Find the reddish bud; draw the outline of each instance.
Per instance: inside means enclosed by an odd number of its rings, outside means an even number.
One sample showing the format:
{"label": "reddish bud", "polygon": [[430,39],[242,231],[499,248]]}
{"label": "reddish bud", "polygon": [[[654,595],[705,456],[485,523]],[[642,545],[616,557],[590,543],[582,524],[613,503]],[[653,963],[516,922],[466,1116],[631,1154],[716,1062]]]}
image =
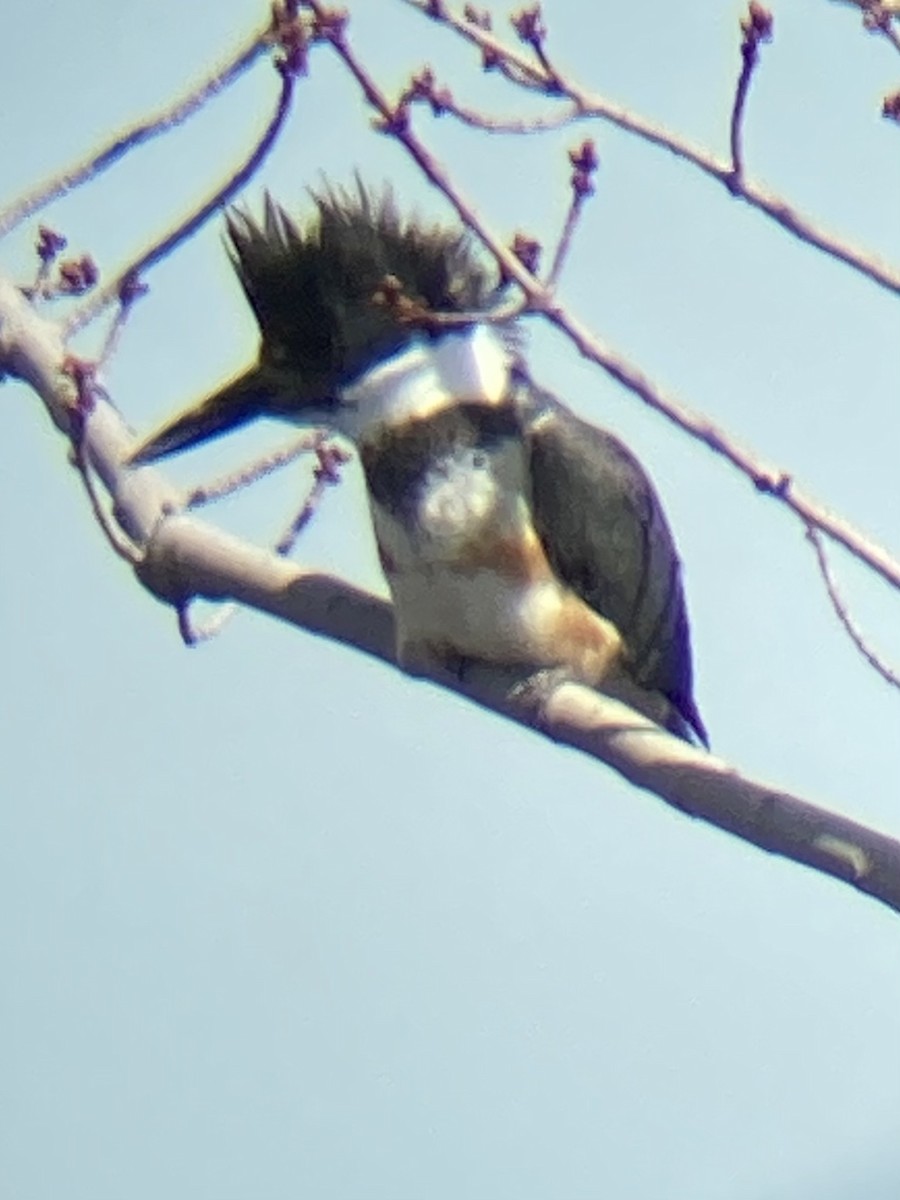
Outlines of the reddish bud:
{"label": "reddish bud", "polygon": [[316,448],[317,463],[314,473],[316,479],[332,484],[340,483],[340,468],[351,460],[351,454],[342,447],[333,443],[328,442],[320,445]]}
{"label": "reddish bud", "polygon": [[474,5],[467,3],[464,8],[463,17],[466,22],[489,32],[492,28],[492,19],[489,13],[485,10],[478,10]]}
{"label": "reddish bud", "polygon": [[309,40],[307,27],[298,15],[296,3],[285,0],[280,4],[273,8],[272,35],[274,41],[282,51],[281,56],[275,62],[276,69],[284,76],[292,77],[305,74],[308,66],[308,46]]}
{"label": "reddish bud", "polygon": [[405,96],[405,100],[412,101],[420,100],[429,102],[433,115],[440,117],[453,108],[452,93],[446,88],[437,88],[433,69],[429,66],[425,66],[418,74],[413,76]]}
{"label": "reddish bud", "polygon": [[83,423],[85,418],[95,408],[96,396],[99,390],[96,379],[96,364],[74,355],[68,355],[63,362],[63,370],[72,380],[76,389],[76,405],[72,412],[73,424],[73,436],[78,437],[83,433]]}
{"label": "reddish bud", "polygon": [[547,33],[543,20],[540,3],[511,16],[511,22],[521,41],[537,49],[542,45]]}
{"label": "reddish bud", "polygon": [[578,148],[569,151],[569,159],[573,167],[589,174],[595,172],[599,166],[599,162],[594,141],[586,138]]}
{"label": "reddish bud", "polygon": [[349,13],[344,9],[334,9],[323,10],[316,18],[315,37],[330,41],[335,44],[342,44],[345,38],[346,29],[349,22]]}
{"label": "reddish bud", "polygon": [[62,293],[70,295],[80,295],[87,291],[96,284],[99,277],[99,271],[92,259],[86,254],[79,259],[67,260],[59,265],[59,289]]}
{"label": "reddish bud", "polygon": [[744,36],[744,46],[755,48],[761,42],[767,42],[772,39],[774,26],[774,19],[771,12],[756,0],[750,0],[746,17],[741,18],[740,26]]}
{"label": "reddish bud", "polygon": [[599,165],[595,144],[592,139],[585,139],[583,143],[574,150],[570,150],[568,156],[573,169],[571,184],[575,197],[580,200],[592,195],[595,191],[593,180]]}
{"label": "reddish bud", "polygon": [[408,131],[410,120],[408,99],[402,96],[393,112],[386,116],[374,120],[373,126],[377,131],[392,136],[402,136]]}
{"label": "reddish bud", "polygon": [[67,247],[67,238],[41,223],[38,228],[38,235],[36,243],[36,252],[41,261],[46,264],[51,262]]}
{"label": "reddish bud", "polygon": [[125,309],[149,291],[148,285],[143,282],[136,273],[130,272],[123,280],[119,288],[119,301]]}
{"label": "reddish bud", "polygon": [[517,232],[514,237],[511,249],[515,256],[532,275],[537,275],[540,267],[540,261],[542,249],[540,242],[521,232]]}

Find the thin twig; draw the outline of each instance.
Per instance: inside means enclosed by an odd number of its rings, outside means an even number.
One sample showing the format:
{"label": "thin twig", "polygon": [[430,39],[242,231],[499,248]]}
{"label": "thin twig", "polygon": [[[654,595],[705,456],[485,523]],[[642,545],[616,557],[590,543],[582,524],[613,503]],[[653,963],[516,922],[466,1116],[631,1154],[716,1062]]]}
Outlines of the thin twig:
{"label": "thin twig", "polygon": [[119,293],[120,304],[111,323],[97,358],[96,364],[98,368],[108,363],[114,355],[126,324],[136,301],[148,292],[147,287],[134,275],[127,277]]}
{"label": "thin twig", "polygon": [[585,119],[585,115],[573,107],[554,116],[544,116],[532,118],[513,118],[497,116],[488,116],[476,110],[463,106],[451,97],[444,108],[465,126],[484,132],[511,135],[528,135],[555,131]]}
{"label": "thin twig", "polygon": [[321,431],[310,431],[281,449],[272,452],[237,471],[221,477],[207,484],[198,485],[186,498],[185,507],[193,510],[217,501],[252,484],[287,465],[303,455],[316,451],[321,443],[323,435]]}
{"label": "thin twig", "polygon": [[552,116],[543,116],[529,119],[517,117],[491,117],[478,110],[464,106],[457,101],[448,87],[438,84],[432,68],[427,66],[414,74],[398,103],[426,103],[436,118],[450,113],[462,124],[480,131],[501,134],[523,135],[554,131],[583,118],[575,105]]}
{"label": "thin twig", "polygon": [[84,159],[44,181],[0,213],[0,237],[4,236],[38,210],[103,172],[134,148],[182,123],[212,98],[236,80],[268,46],[268,25],[262,29],[257,28],[225,63],[173,104],[127,127],[110,141],[93,151]]}
{"label": "thin twig", "polygon": [[294,89],[294,75],[284,70],[281,74],[280,94],[273,114],[252,152],[236,172],[231,172],[222,184],[189,216],[143,252],[110,282],[92,294],[89,300],[71,314],[65,325],[66,336],[70,337],[87,324],[117,298],[128,278],[135,275],[142,275],[152,266],[166,257],[178,246],[188,239],[213,215],[233,198],[249,180],[267,156],[283,126],[289,112]]}
{"label": "thin twig", "polygon": [[491,310],[453,311],[437,311],[429,309],[414,300],[409,308],[401,307],[410,299],[401,292],[396,301],[397,307],[395,311],[399,321],[408,326],[433,332],[470,329],[475,325],[489,326],[508,331],[515,321],[530,311],[527,298],[519,296],[509,300]]}
{"label": "thin twig", "polygon": [[814,549],[822,578],[833,609],[841,624],[855,646],[871,667],[889,684],[900,689],[900,677],[868,644],[861,630],[852,617],[847,606],[840,593],[828,560],[822,536],[818,529],[808,524],[806,534]]}
{"label": "thin twig", "polygon": [[573,169],[571,181],[572,198],[561,235],[558,242],[550,270],[544,282],[547,289],[551,291],[555,288],[571,246],[575,229],[585,202],[594,192],[593,179],[599,164],[593,142],[588,138],[575,150],[569,152],[569,159]]}
{"label": "thin twig", "polygon": [[221,603],[218,610],[200,623],[195,623],[192,612],[194,602],[192,598],[175,606],[179,634],[184,644],[191,647],[198,645],[219,635],[227,624],[235,617],[239,610],[238,605],[233,602]]}
{"label": "thin twig", "polygon": [[315,471],[313,484],[302,506],[275,545],[275,552],[280,556],[285,557],[292,553],[300,536],[320,506],[327,488],[340,482],[340,469],[349,459],[349,453],[337,445],[328,441],[323,432],[316,448],[319,460]]}
{"label": "thin twig", "polygon": [[557,244],[552,265],[545,279],[545,286],[549,289],[555,288],[571,246],[573,235],[585,201],[585,197],[574,193],[566,215],[564,226]]}
{"label": "thin twig", "polygon": [[[318,509],[328,487],[340,481],[339,469],[349,458],[348,452],[328,441],[329,433],[323,429],[308,433],[288,447],[269,455],[246,468],[211,484],[196,489],[186,498],[185,509],[196,508],[221,498],[256,482],[307,453],[314,452],[319,456],[313,484],[299,511],[275,543],[273,550],[280,558],[292,554],[300,536]],[[179,632],[185,644],[194,645],[217,636],[238,611],[234,603],[224,604],[218,612],[197,626],[191,617],[191,600],[176,606]]]}
{"label": "thin twig", "polygon": [[547,29],[544,23],[540,3],[535,3],[529,8],[524,9],[510,18],[511,23],[520,40],[531,48],[547,81],[546,90],[551,93],[558,93],[561,89],[559,75],[546,53],[545,45]]}
{"label": "thin twig", "polygon": [[[844,264],[893,294],[900,294],[900,270],[829,232],[808,216],[787,203],[781,196],[746,178],[735,183],[732,164],[719,159],[703,148],[567,80],[561,79],[561,98],[571,101],[581,116],[604,120],[649,143],[666,150],[724,186],[734,195],[764,214],[796,238]],[[482,28],[452,13],[444,3],[432,10],[429,0],[400,0],[405,4],[447,26],[498,62],[510,61],[522,75],[521,85],[546,94],[549,81],[538,65]]]}
{"label": "thin twig", "polygon": [[751,82],[759,61],[759,47],[762,42],[771,40],[773,21],[770,13],[754,0],[750,1],[747,16],[741,19],[742,40],[741,45],[742,68],[737,83],[730,124],[730,142],[732,162],[732,190],[739,189],[744,173],[742,140],[744,112]]}
{"label": "thin twig", "polygon": [[329,482],[321,476],[317,475],[301,507],[285,528],[273,546],[274,552],[280,556],[287,557],[292,553],[300,536],[321,504],[325,492]]}
{"label": "thin twig", "polygon": [[112,520],[95,487],[94,476],[85,445],[82,429],[74,432],[72,443],[72,461],[83,483],[93,515],[108,543],[116,555],[133,567],[141,563],[143,556],[142,549],[123,534],[118,524]]}
{"label": "thin twig", "polygon": [[883,548],[840,517],[834,515],[795,485],[789,473],[764,463],[705,418],[681,403],[668,393],[659,388],[628,360],[614,352],[581,323],[561,310],[545,312],[547,319],[569,338],[584,356],[598,365],[651,408],[700,441],[741,471],[759,492],[781,502],[807,525],[812,525],[842,545],[856,558],[867,565],[893,587],[900,590],[900,563]]}
{"label": "thin twig", "polygon": [[74,356],[68,356],[63,360],[61,373],[69,378],[74,386],[75,397],[69,412],[69,434],[71,446],[71,460],[82,481],[95,519],[114,553],[134,568],[143,562],[144,550],[124,534],[119,526],[111,519],[96,490],[88,447],[87,428],[88,422],[98,403],[107,399],[97,382],[95,364],[86,362]]}

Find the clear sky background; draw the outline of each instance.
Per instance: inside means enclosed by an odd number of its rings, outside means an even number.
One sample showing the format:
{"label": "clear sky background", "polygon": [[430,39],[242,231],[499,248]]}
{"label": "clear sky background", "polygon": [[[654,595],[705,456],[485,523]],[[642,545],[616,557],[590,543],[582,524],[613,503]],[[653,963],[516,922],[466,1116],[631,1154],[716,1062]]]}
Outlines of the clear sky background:
{"label": "clear sky background", "polygon": [[[1,1200],[413,1200],[724,1200],[894,1200],[900,1193],[900,918],[847,888],[674,813],[595,764],[383,666],[255,614],[243,614],[212,644],[183,649],[170,611],[147,596],[106,548],[47,415],[20,383],[0,389],[0,1190]],[[420,128],[498,233],[527,229],[551,243],[567,205],[566,147],[590,131],[603,164],[563,285],[571,309],[647,371],[897,552],[898,300],[800,244],[676,160],[600,124],[546,138],[491,140],[420,115]],[[560,337],[533,330],[533,373],[633,445],[662,490],[686,566],[701,706],[717,751],[751,774],[900,835],[900,699],[871,673],[836,625],[798,524],[728,468],[586,365]],[[252,0],[47,3],[3,13],[2,195],[6,200],[189,84],[262,16]],[[751,99],[745,140],[749,170],[839,232],[900,261],[900,129],[879,119],[880,96],[900,83],[900,57],[827,0],[782,0]],[[556,60],[602,93],[722,151],[738,64],[737,2],[646,0],[639,4],[550,0],[546,8]],[[255,336],[213,224],[157,270],[105,381],[115,402],[141,430],[248,360]],[[264,63],[196,121],[41,215],[109,272],[121,265],[240,155],[271,106],[277,83]],[[323,177],[391,180],[405,203],[444,213],[399,149],[373,133],[356,89],[327,51],[318,51],[284,138],[246,197],[256,205],[264,186],[293,206]],[[355,0],[350,35],[389,90],[428,59],[463,99],[514,112],[517,94],[478,73],[476,57],[394,0]],[[359,480],[353,473],[303,540],[303,558],[380,587]],[[834,559],[858,618],[884,652],[900,660],[899,599],[837,553]],[[222,510],[229,527],[263,539],[278,530],[303,482],[297,471]],[[274,425],[171,463],[172,478],[199,479],[284,436]],[[3,244],[2,269],[23,280],[31,276],[33,223]]]}

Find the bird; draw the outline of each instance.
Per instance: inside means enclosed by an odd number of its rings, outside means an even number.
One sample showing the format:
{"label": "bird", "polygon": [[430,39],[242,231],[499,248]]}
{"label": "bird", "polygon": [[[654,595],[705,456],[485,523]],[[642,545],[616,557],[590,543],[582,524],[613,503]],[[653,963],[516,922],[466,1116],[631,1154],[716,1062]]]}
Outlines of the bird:
{"label": "bird", "polygon": [[683,740],[708,746],[708,735],[694,698],[691,642],[680,558],[657,491],[638,459],[615,434],[583,419],[530,375],[517,326],[493,320],[506,283],[465,228],[402,214],[391,190],[371,191],[357,178],[354,186],[311,190],[312,212],[296,219],[266,193],[262,220],[234,208],[225,217],[230,257],[261,334],[257,359],[199,402],[171,418],[137,445],[130,462],[140,467],[265,415],[331,431],[352,443],[362,466],[379,557],[394,604],[398,665],[417,676],[473,661],[559,673],[602,692],[621,680],[647,700],[642,711]]}

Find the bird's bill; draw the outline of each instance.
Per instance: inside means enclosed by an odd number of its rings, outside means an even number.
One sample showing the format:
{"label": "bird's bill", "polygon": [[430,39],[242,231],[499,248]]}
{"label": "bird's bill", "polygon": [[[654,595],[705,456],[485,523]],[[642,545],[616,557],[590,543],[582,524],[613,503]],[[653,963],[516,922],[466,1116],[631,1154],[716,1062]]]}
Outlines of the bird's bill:
{"label": "bird's bill", "polygon": [[190,448],[248,422],[266,411],[271,389],[259,367],[255,366],[251,369],[237,376],[198,403],[170,419],[137,445],[128,458],[131,464],[141,465]]}

